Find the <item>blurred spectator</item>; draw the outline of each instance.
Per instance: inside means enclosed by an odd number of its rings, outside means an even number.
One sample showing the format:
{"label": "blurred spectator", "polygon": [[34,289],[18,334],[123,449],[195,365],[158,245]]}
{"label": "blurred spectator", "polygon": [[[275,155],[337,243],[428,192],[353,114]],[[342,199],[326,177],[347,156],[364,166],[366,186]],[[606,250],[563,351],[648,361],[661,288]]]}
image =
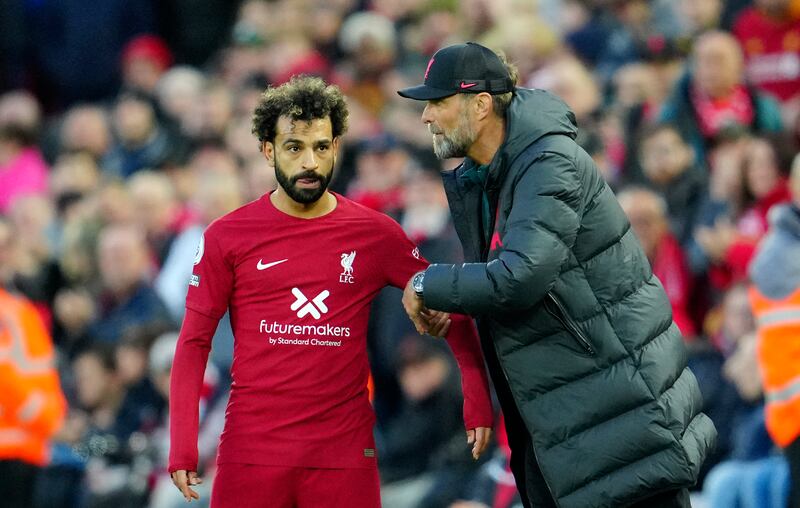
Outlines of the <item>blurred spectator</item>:
{"label": "blurred spectator", "polygon": [[[788,192],[775,145],[765,138],[751,138],[729,148],[737,151],[730,154],[731,160],[727,162],[720,160],[715,166],[731,164],[732,178],[739,178],[742,183],[733,183],[741,188],[740,199],[727,198],[719,203],[725,208],[714,220],[713,226],[701,225],[695,233],[695,240],[711,261],[710,274],[712,284],[718,288],[724,288],[746,277],[747,266],[752,259],[757,243],[767,231],[767,215],[772,207],[788,200]],[[723,177],[728,168],[721,168],[719,177]]]}
{"label": "blurred spectator", "polygon": [[791,0],[754,0],[754,5],[743,11],[736,20],[733,31],[744,52],[747,76],[750,82],[759,89],[769,93],[780,101],[785,125],[792,125],[800,112],[800,17],[793,16],[790,10]]}
{"label": "blurred spectator", "polygon": [[151,96],[155,93],[156,86],[160,78],[172,64],[172,54],[162,39],[156,36],[147,34],[135,37],[126,44],[122,51],[122,72],[123,88],[142,92]]}
{"label": "blurred spectator", "polygon": [[247,166],[248,162],[254,159],[260,160],[265,167],[267,166],[263,161],[263,156],[260,151],[258,144],[253,142],[251,131],[252,127],[249,115],[240,114],[229,121],[226,128],[225,137],[225,142],[227,146],[235,156]]}
{"label": "blurred spectator", "polygon": [[114,506],[124,508],[141,506],[146,494],[141,486],[136,485],[136,477],[131,469],[135,444],[131,439],[139,429],[141,424],[138,408],[126,403],[126,391],[123,380],[118,370],[113,347],[107,344],[95,344],[77,354],[72,364],[75,375],[77,402],[85,414],[79,440],[75,446],[86,462],[85,480],[89,506]]}
{"label": "blurred spectator", "polygon": [[[196,223],[186,228],[176,236],[169,246],[169,250],[161,270],[154,283],[154,288],[165,303],[174,320],[179,321],[183,318],[186,293],[192,272],[192,262],[194,258],[204,230],[212,221],[237,208],[243,204],[241,186],[237,178],[233,175],[213,173],[201,176],[192,204],[198,215]],[[262,158],[261,163],[266,166]]]}
{"label": "blurred spectator", "polygon": [[[721,250],[716,249],[717,241],[722,245],[727,246],[734,234],[732,223],[735,217],[744,207],[744,181],[742,170],[748,139],[744,132],[738,129],[726,132],[711,149],[708,159],[710,170],[708,191],[700,208],[697,219],[697,226],[694,235],[687,248],[691,269],[695,274],[704,275],[713,267],[724,264]],[[724,288],[729,284],[731,276],[720,280],[710,280],[711,284],[717,288]]]}
{"label": "blurred spectator", "polygon": [[36,138],[40,129],[42,120],[42,112],[39,104],[34,96],[27,91],[20,90],[16,90],[3,94],[0,98],[0,125],[15,125],[30,136],[32,142],[38,141]]}
{"label": "blurred spectator", "polygon": [[548,90],[559,96],[569,107],[575,115],[577,121],[580,126],[576,140],[579,145],[593,155],[592,146],[598,143],[599,133],[597,123],[598,114],[602,103],[602,97],[600,88],[590,72],[580,61],[570,56],[564,56],[553,60],[535,72],[530,78],[526,86]]}
{"label": "blurred spectator", "polygon": [[690,40],[706,31],[720,28],[721,18],[723,10],[723,0],[679,0],[679,8],[681,16],[686,26],[687,35]]}
{"label": "blurred spectator", "polygon": [[381,211],[397,217],[404,205],[403,200],[403,184],[412,162],[410,155],[406,149],[400,145],[396,138],[388,134],[381,134],[363,141],[356,161],[355,178],[350,184],[347,193],[349,198],[371,209]]}
{"label": "blurred spectator", "polygon": [[242,189],[243,195],[243,202],[248,202],[256,200],[264,194],[275,189],[278,184],[275,175],[274,170],[265,164],[262,155],[248,160],[245,165]]}
{"label": "blurred spectator", "polygon": [[4,216],[0,216],[0,287],[5,288],[9,288],[13,287],[13,280],[16,273],[16,267],[19,262],[19,247],[15,240],[15,234],[11,222]]}
{"label": "blurred spectator", "polygon": [[[224,424],[224,415],[227,404],[227,393],[219,395],[219,372],[210,364],[205,371],[200,404],[200,433],[198,443],[199,463],[205,472],[205,483],[194,487],[201,495],[200,506],[207,506],[214,473],[214,463],[219,436]],[[153,460],[153,473],[155,483],[149,504],[149,508],[176,508],[184,505],[184,500],[175,494],[175,487],[168,472],[169,429],[168,414],[164,412],[159,426],[150,435],[150,446],[149,453]],[[174,332],[168,332],[158,336],[150,349],[148,362],[150,381],[164,400],[168,401],[171,369],[179,335]]]}
{"label": "blurred spectator", "polygon": [[135,172],[144,168],[157,169],[177,156],[182,147],[177,139],[163,126],[159,123],[154,106],[148,98],[138,93],[126,92],[118,98],[113,111],[113,126],[117,137],[117,141],[103,160],[103,167],[106,172],[119,177],[126,178]]}
{"label": "blurred spectator", "polygon": [[215,173],[231,175],[237,175],[239,170],[239,165],[234,155],[224,147],[210,145],[206,145],[195,152],[188,165],[190,173],[193,178],[200,178],[207,174],[211,174]]}
{"label": "blurred spectator", "polygon": [[30,95],[25,93],[10,93],[0,97],[0,213],[7,213],[14,199],[19,196],[27,194],[43,194],[47,188],[48,168],[37,145],[39,116],[38,105]]}
{"label": "blurred spectator", "polygon": [[650,190],[630,188],[619,193],[618,199],[630,222],[652,267],[653,274],[659,278],[669,299],[672,309],[673,319],[680,329],[686,340],[691,341],[695,338],[697,330],[689,311],[689,306],[692,287],[692,281],[685,256],[675,236],[670,232],[667,214],[667,205],[663,198]]}
{"label": "blurred spectator", "polygon": [[741,338],[735,350],[724,366],[724,374],[736,387],[742,399],[752,404],[754,408],[750,413],[736,422],[735,433],[729,460],[724,461],[710,471],[704,487],[704,497],[712,508],[725,508],[733,506],[751,507],[780,508],[787,506],[788,477],[785,462],[772,454],[772,445],[766,433],[762,400],[761,383],[756,353],[756,339],[754,334],[747,334]]}
{"label": "blurred spectator", "polygon": [[644,183],[650,186],[664,197],[667,205],[671,231],[682,246],[691,238],[699,208],[705,196],[707,178],[704,170],[696,164],[693,150],[681,137],[680,133],[676,127],[668,124],[658,124],[644,131],[641,135],[641,164],[644,170]]}
{"label": "blurred spectator", "polygon": [[374,113],[378,113],[384,105],[385,100],[379,82],[382,76],[393,67],[397,45],[396,32],[391,20],[380,14],[372,12],[356,12],[346,18],[340,30],[339,43],[345,54],[351,57],[351,68],[348,73],[353,83],[345,88],[348,95],[362,104],[365,108]]}
{"label": "blurred spectator", "polygon": [[126,394],[123,406],[131,408],[131,412],[135,413],[139,426],[138,430],[145,432],[152,432],[160,421],[166,408],[166,399],[158,392],[149,375],[149,358],[152,345],[159,336],[171,327],[163,324],[155,325],[129,329],[116,346],[114,353],[119,377],[126,389]]}
{"label": "blurred spectator", "polygon": [[380,461],[382,506],[386,508],[410,508],[446,505],[458,498],[458,494],[444,488],[454,486],[440,481],[448,468],[463,466],[463,447],[464,431],[461,415],[462,400],[458,388],[458,371],[454,367],[442,342],[431,338],[411,335],[402,340],[398,353],[399,359],[398,375],[404,399],[400,412],[382,432]]}
{"label": "blurred spectator", "polygon": [[747,85],[744,78],[743,57],[737,41],[733,36],[721,31],[711,31],[700,36],[694,44],[691,69],[676,85],[671,97],[665,105],[661,113],[661,120],[675,123],[679,127],[684,138],[690,141],[696,152],[699,161],[704,161],[710,144],[723,130],[735,127],[750,129],[757,133],[777,132],[782,129],[780,110],[775,100]]}
{"label": "blurred spectator", "polygon": [[[732,457],[741,459],[746,457],[740,440],[753,438],[748,432],[743,433],[741,429],[748,428],[756,413],[760,412],[760,401],[757,393],[754,399],[743,399],[733,382],[726,377],[724,370],[727,361],[734,355],[740,343],[755,331],[755,325],[749,306],[746,284],[733,285],[725,294],[722,303],[710,313],[705,325],[705,335],[689,345],[689,365],[696,377],[703,396],[703,410],[715,423],[718,433],[717,445],[713,453],[703,466],[702,477],[714,466],[721,461]],[[760,449],[769,449],[769,445],[763,446],[763,438]],[[735,365],[738,360],[733,360],[727,368],[731,369],[730,365]],[[754,449],[760,446],[754,443]]]}
{"label": "blurred spectator", "polygon": [[198,124],[195,131],[187,133],[197,142],[210,142],[219,143],[223,141],[226,129],[232,119],[233,109],[233,98],[230,89],[220,84],[213,84],[204,89],[200,98],[200,102],[196,107],[199,112]]}
{"label": "blurred spectator", "polygon": [[401,225],[406,233],[417,245],[434,242],[441,240],[444,248],[432,249],[430,245],[424,252],[427,260],[449,259],[457,255],[458,247],[451,242],[447,247],[447,238],[454,240],[448,228],[452,229],[447,198],[438,176],[431,171],[417,170],[410,175],[404,188],[404,199],[405,207],[400,220]]}
{"label": "blurred spectator", "polygon": [[611,29],[605,46],[598,60],[596,70],[606,82],[619,67],[641,57],[645,48],[654,44],[663,44],[666,39],[675,36],[678,30],[677,19],[674,2],[663,2],[648,0],[612,0],[607,3],[613,16],[606,17],[608,25]]}
{"label": "blurred spectator", "polygon": [[662,84],[658,83],[658,77],[652,67],[646,64],[638,62],[629,64],[621,68],[614,76],[615,98],[615,104],[627,110],[639,106],[645,106],[648,110],[645,116],[651,117],[654,113],[652,108],[658,106],[664,97],[657,95]]}
{"label": "blurred spectator", "polygon": [[776,209],[772,217],[770,234],[765,238],[751,267],[751,274],[754,284],[751,290],[750,298],[758,327],[758,360],[763,379],[766,402],[766,424],[770,435],[776,444],[782,448],[789,465],[792,486],[789,506],[794,508],[800,506],[800,337],[800,219],[800,156],[793,165],[791,178],[792,204]]}
{"label": "blurred spectator", "polygon": [[13,286],[31,300],[40,312],[47,328],[51,330],[51,310],[55,296],[64,283],[63,277],[54,252],[55,235],[54,224],[54,208],[50,200],[43,196],[25,196],[16,200],[9,215],[14,233],[14,242],[19,248],[13,281]]}
{"label": "blurred spectator", "polygon": [[[478,40],[482,45],[504,51],[509,61],[515,62],[518,66],[519,73],[524,79],[551,59],[555,58],[563,48],[558,34],[545,20],[530,9],[531,3],[525,2],[509,2],[508,12],[503,13],[490,29]],[[512,8],[509,4],[516,4]]]}
{"label": "blurred spectator", "polygon": [[61,152],[74,152],[85,151],[99,161],[104,157],[110,148],[112,139],[108,118],[105,110],[101,107],[89,105],[79,105],[70,109],[65,113],[59,136],[60,138],[59,148]]}
{"label": "blurred spectator", "polygon": [[785,176],[790,162],[781,158],[781,147],[777,144],[783,141],[778,138],[754,137],[748,143],[744,159],[745,199],[745,208],[738,222],[738,229],[742,235],[751,239],[756,243],[766,232],[768,228],[768,214],[774,206],[789,201],[790,195]]}
{"label": "blurred spectator", "polygon": [[38,469],[49,461],[49,440],[60,427],[64,417],[66,405],[61,390],[57,374],[53,366],[55,356],[50,336],[34,307],[22,298],[14,296],[0,287],[0,497],[4,506],[11,508],[28,508],[32,505],[35,481]]}
{"label": "blurred spectator", "polygon": [[[661,44],[667,39],[675,36],[679,29],[673,2],[641,0],[611,0],[607,2],[590,2],[597,4],[605,4],[605,8],[593,7],[591,21],[582,30],[583,34],[589,28],[589,35],[594,32],[594,36],[583,40],[579,47],[583,53],[592,56],[589,61],[593,63],[602,83],[607,83],[620,67],[641,58],[647,47],[652,43]],[[576,36],[573,32],[571,39],[575,41]]]}
{"label": "blurred spectator", "polygon": [[[95,167],[91,162],[84,161],[73,169],[64,169],[68,177],[74,171],[81,181],[73,181],[76,191],[68,190],[63,194],[59,194],[58,204],[63,208],[59,212],[58,234],[60,266],[69,284],[74,286],[81,285],[96,291],[100,283],[96,260],[96,249],[97,237],[104,226],[111,224],[129,224],[133,222],[133,206],[126,188],[122,183],[113,181],[99,186]],[[71,189],[71,185],[67,185],[65,189]]]}
{"label": "blurred spectator", "polygon": [[206,85],[206,78],[199,70],[185,66],[178,66],[170,69],[161,76],[155,88],[155,93],[159,106],[169,118],[179,126],[181,132],[186,135],[191,135],[199,129],[199,114],[197,107],[201,100],[202,95]]}
{"label": "blurred spectator", "polygon": [[642,132],[654,123],[671,86],[671,81],[660,75],[657,64],[637,62],[625,65],[614,75],[614,100],[613,107],[620,120],[624,146],[623,159],[620,164],[619,182],[609,182],[612,184],[641,183],[643,179],[643,171],[641,165],[641,150]]}
{"label": "blurred spectator", "polygon": [[59,249],[62,245],[63,226],[75,216],[76,205],[81,205],[84,200],[100,189],[100,170],[95,159],[88,153],[80,152],[72,154],[67,152],[56,160],[51,173],[50,182],[50,196],[54,203],[60,230],[56,232],[55,240]]}
{"label": "blurred spectator", "polygon": [[104,291],[98,303],[98,319],[90,325],[89,333],[96,340],[112,343],[118,342],[125,332],[133,327],[169,323],[170,319],[166,308],[152,287],[146,280],[150,266],[147,253],[147,245],[143,234],[136,228],[129,226],[109,226],[100,233],[98,241],[98,260]]}
{"label": "blurred spectator", "polygon": [[174,187],[169,177],[164,174],[149,170],[142,170],[133,175],[128,182],[128,186],[133,205],[136,211],[135,218],[136,223],[144,232],[157,268],[163,266],[174,240],[185,228],[191,220],[190,215],[183,209],[178,201]]}

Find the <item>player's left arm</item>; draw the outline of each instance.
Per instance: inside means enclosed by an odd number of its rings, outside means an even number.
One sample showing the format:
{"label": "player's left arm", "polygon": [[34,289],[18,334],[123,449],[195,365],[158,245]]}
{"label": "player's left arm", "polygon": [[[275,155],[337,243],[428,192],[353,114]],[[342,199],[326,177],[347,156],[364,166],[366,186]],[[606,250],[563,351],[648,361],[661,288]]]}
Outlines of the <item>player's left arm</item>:
{"label": "player's left arm", "polygon": [[[463,413],[468,443],[473,445],[472,454],[475,459],[485,450],[489,443],[494,416],[490,393],[489,384],[479,339],[472,319],[464,315],[430,311],[422,307],[420,311],[427,321],[427,333],[436,336],[444,336],[461,370],[462,388],[464,399]],[[394,224],[391,241],[385,242],[387,261],[384,265],[388,268],[387,279],[390,284],[399,288],[407,287],[407,282],[415,273],[426,269],[429,265],[412,241],[403,232],[399,225]]]}
{"label": "player's left arm", "polygon": [[476,460],[489,444],[493,422],[493,409],[491,401],[488,378],[478,335],[472,320],[465,315],[453,314],[449,332],[445,338],[455,357],[461,371],[462,385],[462,390],[464,398],[463,415],[467,434],[467,442],[473,445],[472,455]]}

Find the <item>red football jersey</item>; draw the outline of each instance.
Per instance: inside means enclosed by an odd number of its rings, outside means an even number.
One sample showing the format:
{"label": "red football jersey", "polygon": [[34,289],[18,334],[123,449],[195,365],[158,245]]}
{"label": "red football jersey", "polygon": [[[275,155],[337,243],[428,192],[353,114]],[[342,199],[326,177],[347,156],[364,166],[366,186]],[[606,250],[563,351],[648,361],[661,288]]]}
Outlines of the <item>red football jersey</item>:
{"label": "red football jersey", "polygon": [[772,94],[781,101],[789,100],[800,92],[800,20],[778,21],[767,18],[754,6],[744,11],[737,20],[733,28],[733,32],[739,41],[745,55],[748,80],[757,87]]}
{"label": "red football jersey", "polygon": [[[170,399],[171,423],[170,470],[197,468],[197,381],[202,375],[215,326],[228,307],[235,339],[231,391],[217,461],[283,466],[331,468],[369,468],[377,466],[373,432],[374,416],[367,392],[368,368],[366,335],[370,304],[380,289],[388,285],[403,288],[413,274],[429,265],[394,220],[336,194],[337,208],[320,218],[300,219],[277,210],[267,195],[213,222],[205,232],[198,250],[186,302],[187,312],[175,356]],[[492,414],[486,376],[477,335],[470,319],[455,315],[447,338],[461,367],[465,397],[465,421],[468,428],[492,425]]]}

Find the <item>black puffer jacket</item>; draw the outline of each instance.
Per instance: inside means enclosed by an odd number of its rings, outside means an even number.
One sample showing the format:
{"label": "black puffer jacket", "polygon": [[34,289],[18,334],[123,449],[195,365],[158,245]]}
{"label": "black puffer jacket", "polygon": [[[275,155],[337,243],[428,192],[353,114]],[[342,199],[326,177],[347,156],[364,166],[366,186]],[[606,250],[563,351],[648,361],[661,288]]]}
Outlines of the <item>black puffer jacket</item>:
{"label": "black puffer jacket", "polygon": [[717,434],[711,421],[700,411],[702,402],[696,380],[687,367],[687,355],[680,332],[672,320],[670,305],[613,193],[597,171],[590,157],[573,142],[576,132],[574,116],[557,97],[540,90],[518,89],[508,111],[506,141],[490,165],[487,188],[496,220],[494,232],[480,237],[481,189],[463,177],[464,167],[443,175],[453,217],[469,263],[461,265],[432,265],[425,274],[424,299],[428,308],[477,315],[484,340],[492,341],[515,402],[530,434],[538,461],[552,495],[560,507],[621,507],[658,492],[693,485],[703,461]]}

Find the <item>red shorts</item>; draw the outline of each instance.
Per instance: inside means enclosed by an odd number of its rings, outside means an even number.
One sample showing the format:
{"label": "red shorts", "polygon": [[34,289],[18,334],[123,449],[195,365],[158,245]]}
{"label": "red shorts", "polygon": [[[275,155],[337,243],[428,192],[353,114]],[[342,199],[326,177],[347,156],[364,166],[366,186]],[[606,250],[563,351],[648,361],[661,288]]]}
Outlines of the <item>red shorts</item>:
{"label": "red shorts", "polygon": [[323,469],[257,465],[230,463],[218,464],[212,488],[210,508],[381,508],[378,469]]}

